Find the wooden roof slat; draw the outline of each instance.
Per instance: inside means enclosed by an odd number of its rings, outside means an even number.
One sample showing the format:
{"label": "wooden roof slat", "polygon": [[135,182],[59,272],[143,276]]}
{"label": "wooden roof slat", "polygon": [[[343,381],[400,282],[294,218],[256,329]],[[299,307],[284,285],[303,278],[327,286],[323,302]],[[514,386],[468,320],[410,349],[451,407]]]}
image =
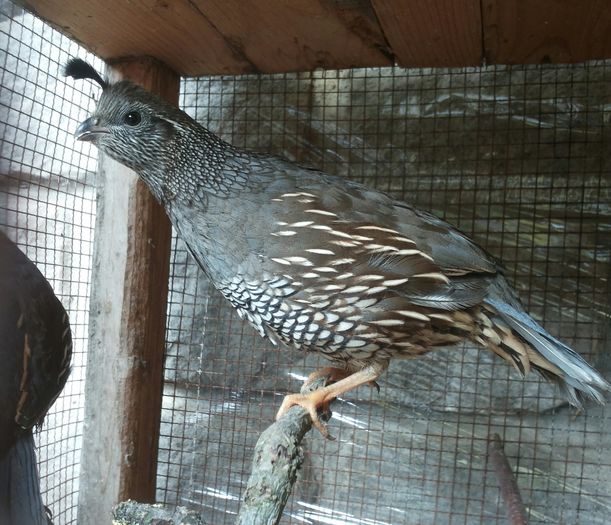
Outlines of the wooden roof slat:
{"label": "wooden roof slat", "polygon": [[368,0],[329,2],[325,0],[293,0],[286,2],[251,0],[193,0],[193,2],[236,52],[252,66],[253,70],[262,72],[307,71],[321,67],[330,69],[352,67],[393,65],[392,57]]}
{"label": "wooden roof slat", "polygon": [[26,7],[106,60],[138,56],[151,56],[164,63],[183,77],[216,74],[268,73],[392,65],[395,61],[403,67],[459,67],[480,65],[485,56],[487,63],[502,64],[551,62],[560,63],[611,57],[611,0],[259,0],[22,0]]}
{"label": "wooden roof slat", "polygon": [[287,3],[268,0],[153,0],[111,1],[87,0],[28,0],[26,7],[104,59],[137,56],[153,56],[184,76],[194,76],[206,74],[236,74],[254,72],[308,71],[320,67],[331,69],[355,67],[393,65],[392,57],[368,0],[349,0],[330,2],[326,0],[292,0]]}
{"label": "wooden roof slat", "polygon": [[483,0],[484,44],[487,62],[502,64],[537,63],[571,63],[611,57],[611,0]]}
{"label": "wooden roof slat", "polygon": [[480,0],[371,0],[385,35],[390,44],[399,65],[406,67],[442,67],[480,65],[483,57],[481,26]]}
{"label": "wooden roof slat", "polygon": [[250,65],[234,53],[224,39],[189,0],[151,0],[111,1],[89,0],[70,1],[62,0],[31,0],[25,3],[26,7],[104,59],[138,56],[151,56],[161,61],[181,75],[195,75],[204,71],[212,73],[236,73],[250,70]]}

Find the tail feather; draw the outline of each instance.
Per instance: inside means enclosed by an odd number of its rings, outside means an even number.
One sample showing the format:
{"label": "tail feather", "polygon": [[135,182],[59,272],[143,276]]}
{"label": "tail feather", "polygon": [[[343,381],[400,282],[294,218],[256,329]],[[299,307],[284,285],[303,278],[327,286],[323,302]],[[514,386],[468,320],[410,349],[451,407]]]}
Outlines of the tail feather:
{"label": "tail feather", "polygon": [[531,365],[546,377],[554,381],[562,388],[570,403],[578,408],[582,408],[581,397],[585,395],[601,404],[605,403],[604,392],[611,390],[611,385],[575,351],[551,335],[524,311],[519,309],[514,300],[512,305],[505,301],[487,297],[486,303],[493,307],[504,323],[527,344]]}
{"label": "tail feather", "polygon": [[39,478],[33,437],[31,431],[19,438],[5,456],[0,459],[0,524],[5,525],[52,525],[42,500],[39,483]]}

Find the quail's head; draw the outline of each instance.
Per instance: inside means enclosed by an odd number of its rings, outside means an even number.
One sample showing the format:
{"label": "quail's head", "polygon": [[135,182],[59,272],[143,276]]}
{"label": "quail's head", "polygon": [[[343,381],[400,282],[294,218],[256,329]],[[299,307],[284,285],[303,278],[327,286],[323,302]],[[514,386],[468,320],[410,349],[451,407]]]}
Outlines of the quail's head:
{"label": "quail's head", "polygon": [[162,99],[129,81],[121,81],[111,84],[102,79],[90,65],[79,59],[74,59],[67,64],[64,74],[78,78],[86,78],[93,79],[101,85],[103,90],[94,113],[78,126],[75,137],[80,140],[93,142],[99,149],[121,163],[139,172],[155,171],[161,169],[171,156],[167,154],[178,135],[188,133],[188,127],[198,127],[187,115]]}

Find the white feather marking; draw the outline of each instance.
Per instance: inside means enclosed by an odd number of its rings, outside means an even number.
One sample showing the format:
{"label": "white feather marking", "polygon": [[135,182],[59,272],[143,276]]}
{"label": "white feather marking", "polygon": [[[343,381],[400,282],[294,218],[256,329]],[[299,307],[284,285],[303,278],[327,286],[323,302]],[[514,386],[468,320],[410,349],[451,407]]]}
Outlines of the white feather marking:
{"label": "white feather marking", "polygon": [[357,348],[365,346],[367,343],[367,341],[360,339],[349,339],[344,345],[348,348]]}
{"label": "white feather marking", "polygon": [[378,287],[373,287],[369,289],[366,293],[367,295],[371,295],[379,293],[384,291],[388,288],[385,286],[376,286]]}
{"label": "white feather marking", "polygon": [[323,309],[329,306],[330,302],[331,301],[325,300],[317,302],[314,303],[311,303],[312,308],[319,309]]}
{"label": "white feather marking", "polygon": [[306,213],[321,214],[319,215],[338,217],[335,213],[324,210],[316,209],[306,209],[305,212]]}
{"label": "white feather marking", "polygon": [[314,224],[313,221],[299,221],[301,222],[296,222],[289,225],[292,227],[305,227]]}
{"label": "white feather marking", "polygon": [[375,253],[381,252],[385,252],[389,251],[393,252],[397,252],[400,250],[399,249],[393,246],[376,244],[368,244],[363,247]]}
{"label": "white feather marking", "polygon": [[357,260],[353,258],[341,258],[343,259],[338,259],[333,261],[329,263],[333,266],[337,266],[341,265],[354,263]]}
{"label": "white feather marking", "polygon": [[314,200],[312,199],[304,198],[302,199],[298,199],[298,202],[306,204],[314,202]]}
{"label": "white feather marking", "polygon": [[389,238],[392,240],[394,240],[400,242],[402,242],[412,244],[416,244],[416,242],[408,238],[400,236],[393,236]]}
{"label": "white feather marking", "polygon": [[323,273],[338,273],[338,270],[335,269],[330,267],[317,267],[313,270]]}
{"label": "white feather marking", "polygon": [[398,234],[400,233],[395,230],[391,229],[377,226],[373,225],[367,225],[363,226],[359,226],[354,229],[363,230],[373,230],[391,233],[399,235]]}
{"label": "white feather marking", "polygon": [[336,327],[335,330],[337,332],[343,332],[351,329],[354,325],[354,323],[349,322],[345,321],[341,321]]}
{"label": "white feather marking", "polygon": [[302,196],[307,197],[311,197],[315,198],[315,195],[305,192],[296,192],[292,193],[286,193],[280,196],[283,197],[298,197]]}
{"label": "white feather marking", "polygon": [[400,310],[396,312],[403,316],[412,318],[423,321],[430,321],[429,317],[425,315],[418,312],[406,310]]}
{"label": "white feather marking", "polygon": [[388,287],[398,286],[405,283],[410,279],[407,278],[400,278],[402,279],[387,280],[383,282],[383,286],[384,285]]}
{"label": "white feather marking", "polygon": [[442,281],[443,282],[448,283],[450,282],[448,278],[443,274],[438,272],[432,272],[430,273],[416,274],[411,277],[418,278],[424,278]]}
{"label": "white feather marking", "polygon": [[317,224],[312,224],[310,227],[310,228],[318,230],[329,231],[333,229],[329,226]]}
{"label": "white feather marking", "polygon": [[285,286],[289,284],[288,280],[284,278],[280,278],[273,281],[269,282],[269,286],[273,288],[280,288]]}
{"label": "white feather marking", "polygon": [[327,249],[317,248],[313,248],[309,249],[306,249],[305,251],[316,254],[325,255],[334,255],[336,254],[332,251]]}
{"label": "white feather marking", "polygon": [[365,299],[361,300],[356,303],[355,302],[355,307],[363,309],[372,306],[378,302],[378,299],[372,298],[368,298],[370,299]]}
{"label": "white feather marking", "polygon": [[326,322],[329,323],[334,323],[339,320],[339,316],[336,314],[332,312],[328,312],[325,314]]}
{"label": "white feather marking", "polygon": [[292,230],[281,230],[283,231],[273,232],[272,231],[271,235],[276,236],[292,236],[297,234],[297,232]]}
{"label": "white feather marking", "polygon": [[452,318],[450,316],[443,314],[439,314],[433,313],[428,315],[430,316],[428,317],[441,320],[451,323],[453,322]]}
{"label": "white feather marking", "polygon": [[276,202],[283,202],[283,199],[277,198],[272,198],[271,201]]}
{"label": "white feather marking", "polygon": [[352,306],[344,306],[336,308],[335,307],[335,311],[342,315],[346,313],[355,311],[355,308]]}
{"label": "white feather marking", "polygon": [[291,257],[286,257],[285,260],[290,261],[288,262],[304,266],[313,266],[313,264],[309,259],[299,256],[289,256]]}
{"label": "white feather marking", "polygon": [[357,285],[348,288],[342,291],[344,292],[341,293],[347,293],[345,294],[352,293],[360,293],[365,291],[369,289],[369,287],[367,286],[361,285]]}
{"label": "white feather marking", "polygon": [[383,320],[371,321],[371,324],[373,324],[381,326],[401,326],[405,323],[404,322],[398,319],[381,319]]}
{"label": "white feather marking", "polygon": [[415,249],[401,249],[396,252],[396,255],[405,256],[416,255],[421,254],[423,253],[419,250]]}
{"label": "white feather marking", "polygon": [[347,286],[345,285],[330,284],[323,287],[324,292],[325,291],[337,291],[342,290]]}
{"label": "white feather marking", "polygon": [[292,264],[288,261],[284,259],[280,258],[271,258],[271,260],[279,264],[285,265],[289,265]]}
{"label": "white feather marking", "polygon": [[383,280],[385,277],[381,275],[377,275],[370,274],[366,275],[358,276],[355,280],[360,282],[361,281],[366,281]]}
{"label": "white feather marking", "polygon": [[332,235],[348,239],[354,240],[353,236],[347,233],[341,231],[335,230],[331,230],[329,233]]}
{"label": "white feather marking", "polygon": [[318,274],[314,272],[309,272],[301,275],[302,278],[311,279],[317,278],[320,277],[319,274]]}
{"label": "white feather marking", "polygon": [[375,240],[373,238],[359,235],[352,235],[352,239],[359,241],[368,242],[366,241],[371,241]]}
{"label": "white feather marking", "polygon": [[361,244],[357,241],[352,241],[336,240],[332,240],[328,243],[333,244],[342,247],[355,247],[360,245]]}
{"label": "white feather marking", "polygon": [[319,339],[326,339],[330,337],[331,336],[331,332],[329,330],[325,329],[324,329],[320,332],[319,337]]}

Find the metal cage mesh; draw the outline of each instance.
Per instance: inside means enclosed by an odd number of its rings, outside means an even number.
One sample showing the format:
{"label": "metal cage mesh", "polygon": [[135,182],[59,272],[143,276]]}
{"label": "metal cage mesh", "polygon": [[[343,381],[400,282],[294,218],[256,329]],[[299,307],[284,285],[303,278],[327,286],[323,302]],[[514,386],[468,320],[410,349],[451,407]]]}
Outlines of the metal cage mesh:
{"label": "metal cage mesh", "polygon": [[[510,276],[533,315],[555,334],[584,354],[609,377],[611,162],[609,154],[610,61],[571,66],[503,67],[444,70],[371,69],[294,74],[184,79],[180,104],[193,116],[232,143],[275,154],[360,181],[447,218],[505,262]],[[282,523],[360,524],[459,523],[505,523],[496,480],[485,459],[489,433],[500,433],[533,523],[606,524],[611,504],[610,408],[589,406],[586,415],[575,416],[551,387],[531,374],[524,382],[500,359],[468,346],[436,351],[417,361],[395,362],[381,381],[380,395],[363,387],[335,403],[330,428],[337,440],[329,443],[313,432],[304,440],[305,461]],[[76,344],[71,379],[37,437],[43,492],[57,524],[76,523],[91,259],[95,216],[95,151],[75,143],[69,133],[94,104],[89,85],[62,81],[58,71],[69,56],[82,56],[101,69],[101,63],[74,43],[8,1],[0,4],[0,133],[0,225],[39,266],[69,310]],[[179,239],[173,239],[164,395],[158,469],[158,501],[200,509],[208,524],[232,523],[250,470],[252,450],[260,432],[270,424],[284,394],[298,390],[303,377],[326,362],[316,356],[271,347],[242,322],[198,270]]]}
{"label": "metal cage mesh", "polygon": [[[359,180],[448,219],[501,259],[531,313],[553,332],[603,368],[608,364],[609,266],[610,189],[608,144],[609,62],[595,62],[577,66],[503,67],[443,70],[370,69],[293,74],[187,79],[182,82],[181,105],[188,113],[233,144],[282,155],[301,163]],[[533,523],[603,523],[608,515],[611,474],[608,433],[611,412],[590,406],[586,415],[575,416],[550,386],[532,374],[524,381],[499,358],[465,346],[431,353],[418,361],[392,363],[379,395],[362,388],[336,402],[330,428],[338,441],[326,442],[315,432],[306,437],[306,460],[282,523],[385,524],[414,523],[504,523],[506,519],[495,478],[486,462],[488,434],[501,434]],[[201,508],[207,523],[232,523],[249,472],[252,452],[258,434],[271,423],[284,393],[297,391],[303,378],[325,361],[287,349],[273,349],[244,324],[200,273],[179,239],[175,239],[172,262],[164,397],[158,475],[158,501]]]}
{"label": "metal cage mesh", "polygon": [[86,57],[99,67],[101,63],[75,43],[10,2],[0,2],[0,227],[36,264],[49,281],[70,315],[74,346],[71,375],[61,395],[48,413],[41,431],[35,435],[44,502],[50,508],[55,524],[76,523],[84,400],[84,385],[89,313],[89,289],[95,218],[95,182],[96,158],[76,143],[71,135],[82,115],[94,106],[89,85],[64,83],[60,73],[62,65],[72,56]]}

